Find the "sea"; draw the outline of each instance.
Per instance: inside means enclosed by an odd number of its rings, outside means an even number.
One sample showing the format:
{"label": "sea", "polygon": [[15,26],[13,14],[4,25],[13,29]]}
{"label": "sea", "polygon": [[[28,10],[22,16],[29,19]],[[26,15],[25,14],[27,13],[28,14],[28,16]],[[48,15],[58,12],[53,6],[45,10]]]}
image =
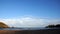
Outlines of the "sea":
{"label": "sea", "polygon": [[23,28],[19,27],[15,27],[13,28],[0,28],[0,30],[42,30],[53,29],[60,29],[60,28],[51,28],[39,27],[28,28],[22,27]]}

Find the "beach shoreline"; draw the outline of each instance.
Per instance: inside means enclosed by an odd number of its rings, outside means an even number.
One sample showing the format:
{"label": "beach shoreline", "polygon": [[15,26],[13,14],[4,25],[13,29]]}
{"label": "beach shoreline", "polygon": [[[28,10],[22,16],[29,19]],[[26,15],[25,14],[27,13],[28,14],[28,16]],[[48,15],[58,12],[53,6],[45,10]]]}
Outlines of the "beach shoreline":
{"label": "beach shoreline", "polygon": [[47,30],[49,29],[45,30],[0,30],[0,34],[60,34],[60,29],[53,29]]}

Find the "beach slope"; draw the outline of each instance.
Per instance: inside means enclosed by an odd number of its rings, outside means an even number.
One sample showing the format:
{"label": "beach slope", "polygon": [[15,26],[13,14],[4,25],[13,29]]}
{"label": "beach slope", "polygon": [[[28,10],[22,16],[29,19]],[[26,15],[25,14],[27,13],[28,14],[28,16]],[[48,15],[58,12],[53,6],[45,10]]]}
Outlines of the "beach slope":
{"label": "beach slope", "polygon": [[0,34],[60,34],[60,29],[51,29],[49,30],[0,30]]}

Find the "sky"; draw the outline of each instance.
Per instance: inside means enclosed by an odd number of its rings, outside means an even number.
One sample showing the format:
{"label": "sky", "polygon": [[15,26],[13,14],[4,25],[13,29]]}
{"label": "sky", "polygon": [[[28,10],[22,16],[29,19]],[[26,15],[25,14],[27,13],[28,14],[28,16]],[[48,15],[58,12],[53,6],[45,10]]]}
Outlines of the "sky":
{"label": "sky", "polygon": [[34,26],[45,26],[49,24],[59,24],[60,22],[60,0],[0,0],[0,21],[4,22],[10,26],[14,26],[19,27],[17,26],[21,27],[22,25],[22,27],[29,26],[27,27],[31,26],[29,27]]}

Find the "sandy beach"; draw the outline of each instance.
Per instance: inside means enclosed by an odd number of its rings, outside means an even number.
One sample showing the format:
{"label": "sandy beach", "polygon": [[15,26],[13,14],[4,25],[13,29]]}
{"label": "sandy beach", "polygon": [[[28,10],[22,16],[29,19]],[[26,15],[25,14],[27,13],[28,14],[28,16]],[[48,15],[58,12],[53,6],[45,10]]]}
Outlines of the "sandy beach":
{"label": "sandy beach", "polygon": [[54,29],[52,30],[0,30],[0,34],[60,34],[60,29]]}

